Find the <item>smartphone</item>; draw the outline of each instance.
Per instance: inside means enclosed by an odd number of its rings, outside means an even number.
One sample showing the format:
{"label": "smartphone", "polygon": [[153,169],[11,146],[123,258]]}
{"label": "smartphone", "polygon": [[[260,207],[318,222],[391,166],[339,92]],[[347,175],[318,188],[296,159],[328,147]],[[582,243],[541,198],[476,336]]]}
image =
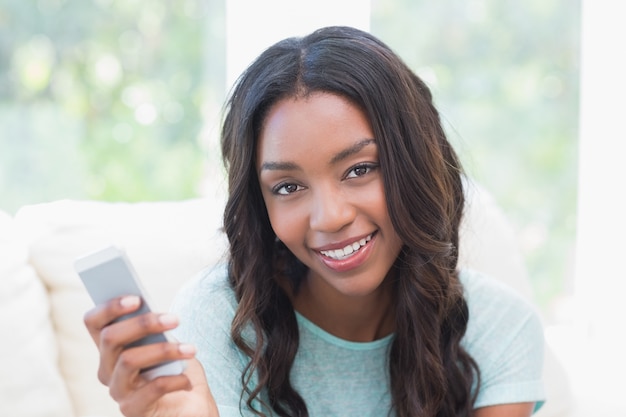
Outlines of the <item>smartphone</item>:
{"label": "smartphone", "polygon": [[[110,246],[76,259],[74,266],[95,305],[102,304],[114,298],[127,295],[135,295],[140,297],[142,301],[139,309],[132,313],[123,316],[115,321],[119,321],[150,312],[147,296],[143,289],[136,273],[125,253],[121,248]],[[184,371],[187,362],[180,360],[168,361],[141,370],[141,375],[150,380],[160,376],[177,375]],[[166,333],[150,334],[126,346],[127,348],[149,344],[172,341]]]}

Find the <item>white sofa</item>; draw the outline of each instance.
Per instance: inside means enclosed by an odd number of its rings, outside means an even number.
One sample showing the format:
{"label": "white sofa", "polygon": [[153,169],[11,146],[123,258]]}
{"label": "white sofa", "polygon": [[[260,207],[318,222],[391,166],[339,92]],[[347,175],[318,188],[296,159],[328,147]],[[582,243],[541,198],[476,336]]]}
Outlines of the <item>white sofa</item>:
{"label": "white sofa", "polygon": [[[82,323],[83,313],[93,306],[72,267],[76,257],[111,243],[125,247],[157,309],[165,310],[179,287],[203,267],[219,261],[223,256],[225,242],[220,232],[221,208],[220,199],[208,198],[173,202],[109,203],[90,201],[59,201],[22,207],[14,217],[0,211],[0,330],[2,337],[0,348],[0,417],[120,417],[117,406],[108,396],[108,391],[96,380],[97,352]],[[512,232],[503,215],[490,198],[477,187],[468,192],[470,204],[462,237],[462,263],[487,272],[516,288],[527,297],[531,297],[530,287]],[[569,416],[569,392],[563,371],[548,348],[545,363],[545,379],[549,398],[547,404],[539,413],[540,417]]]}

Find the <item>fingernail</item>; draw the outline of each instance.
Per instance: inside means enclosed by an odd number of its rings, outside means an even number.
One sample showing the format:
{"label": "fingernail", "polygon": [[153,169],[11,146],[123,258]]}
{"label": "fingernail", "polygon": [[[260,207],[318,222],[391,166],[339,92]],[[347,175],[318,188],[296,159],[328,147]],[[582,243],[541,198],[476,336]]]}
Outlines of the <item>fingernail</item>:
{"label": "fingernail", "polygon": [[140,303],[140,299],[138,296],[130,295],[132,296],[127,296],[123,297],[120,301],[120,305],[125,308],[137,307]]}
{"label": "fingernail", "polygon": [[171,314],[161,314],[158,319],[161,324],[165,326],[172,326],[178,324],[178,319],[175,315]]}
{"label": "fingernail", "polygon": [[196,353],[196,349],[194,345],[186,344],[180,344],[178,347],[179,352],[183,354],[188,355],[194,354]]}

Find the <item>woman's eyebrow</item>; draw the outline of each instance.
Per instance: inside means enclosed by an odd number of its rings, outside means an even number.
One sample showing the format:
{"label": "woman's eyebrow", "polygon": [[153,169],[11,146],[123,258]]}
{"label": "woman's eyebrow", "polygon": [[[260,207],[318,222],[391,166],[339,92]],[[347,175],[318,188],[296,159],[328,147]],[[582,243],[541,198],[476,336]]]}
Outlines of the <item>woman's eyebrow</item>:
{"label": "woman's eyebrow", "polygon": [[281,162],[267,161],[269,162],[264,162],[261,166],[259,171],[268,170],[297,170],[301,168],[296,164],[292,162]]}
{"label": "woman's eyebrow", "polygon": [[364,139],[341,151],[331,158],[330,164],[333,165],[361,151],[365,147],[371,144],[375,144],[375,139]]}
{"label": "woman's eyebrow", "polygon": [[[364,139],[339,152],[331,158],[330,163],[332,165],[337,163],[361,151],[365,147],[375,143],[375,139]],[[282,171],[301,170],[300,166],[293,162],[287,161],[266,161],[261,164],[259,172],[266,170]]]}

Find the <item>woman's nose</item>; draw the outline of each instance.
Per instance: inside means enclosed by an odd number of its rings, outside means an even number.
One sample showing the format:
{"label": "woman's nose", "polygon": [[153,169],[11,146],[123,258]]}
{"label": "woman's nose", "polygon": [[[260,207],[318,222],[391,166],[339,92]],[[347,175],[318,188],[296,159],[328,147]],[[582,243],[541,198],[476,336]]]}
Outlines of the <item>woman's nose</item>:
{"label": "woman's nose", "polygon": [[356,213],[355,206],[339,192],[337,190],[329,189],[323,191],[319,191],[314,194],[310,216],[310,227],[314,230],[328,233],[337,232],[354,220]]}

